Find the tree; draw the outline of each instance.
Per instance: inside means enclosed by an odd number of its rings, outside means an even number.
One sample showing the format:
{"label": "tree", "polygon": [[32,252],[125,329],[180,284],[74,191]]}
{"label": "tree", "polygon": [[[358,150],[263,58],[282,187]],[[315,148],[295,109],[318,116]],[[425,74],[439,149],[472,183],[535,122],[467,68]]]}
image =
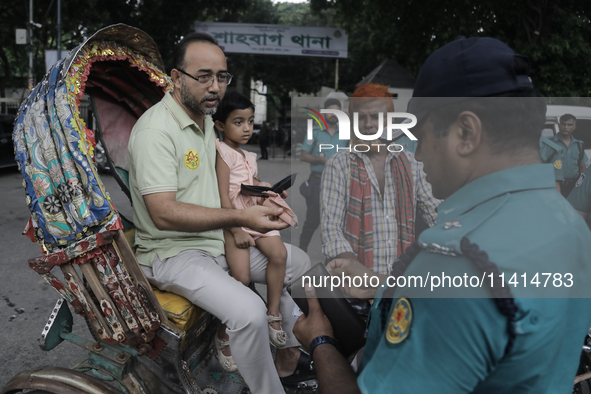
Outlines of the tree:
{"label": "tree", "polygon": [[381,61],[392,57],[415,75],[430,53],[459,36],[488,36],[498,38],[531,59],[533,64],[532,75],[537,88],[544,94],[550,96],[589,96],[591,89],[591,77],[588,71],[591,65],[591,20],[591,3],[572,0],[529,0],[517,3],[509,0],[485,0],[478,2],[463,0],[436,1],[396,0],[311,0],[313,10],[334,9],[337,25],[345,29],[349,36],[350,59],[342,76],[342,81],[349,89]]}
{"label": "tree", "polygon": [[[183,0],[89,0],[82,2],[62,0],[62,49],[71,49],[78,45],[99,29],[115,23],[124,23],[144,30],[154,39],[160,50],[165,64],[171,64],[173,47],[185,34],[194,30],[194,21],[199,20],[220,20],[238,18],[246,10],[252,14],[273,12],[270,0],[218,0],[214,2],[202,0],[187,1]],[[4,86],[25,87],[28,68],[28,46],[15,44],[15,28],[25,28],[29,18],[28,2],[21,0],[4,0],[0,5],[0,18],[3,22],[0,28],[0,39],[3,45],[0,49],[0,94],[4,94]],[[55,0],[49,1],[34,1],[33,20],[43,25],[34,31],[34,74],[37,81],[45,74],[44,50],[56,48],[56,25],[57,13]]]}

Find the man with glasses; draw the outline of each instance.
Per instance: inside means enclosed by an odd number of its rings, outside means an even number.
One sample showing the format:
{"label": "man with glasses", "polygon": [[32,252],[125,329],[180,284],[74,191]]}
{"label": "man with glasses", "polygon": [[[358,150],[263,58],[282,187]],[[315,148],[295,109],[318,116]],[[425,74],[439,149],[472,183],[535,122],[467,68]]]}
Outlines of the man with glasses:
{"label": "man with glasses", "polygon": [[[221,209],[215,166],[216,154],[213,122],[210,115],[214,114],[232,78],[228,72],[224,54],[210,35],[192,32],[181,41],[174,50],[174,67],[171,72],[174,90],[146,112],[135,125],[129,141],[131,161],[130,182],[136,228],[137,257],[149,280],[162,290],[178,294],[211,313],[227,325],[228,330],[218,334],[218,357],[226,361],[223,366],[225,370],[239,370],[253,393],[283,393],[280,377],[293,374],[301,354],[295,347],[299,344],[292,334],[285,349],[278,350],[275,365],[270,351],[265,304],[256,294],[229,275],[224,253],[222,228],[244,226],[263,232],[288,227],[284,222],[271,220],[282,211],[257,205],[244,210]],[[301,275],[309,265],[309,257],[300,250],[287,244],[288,254],[286,280]],[[251,248],[251,276],[253,281],[264,283],[267,260],[256,248]],[[284,329],[290,333],[295,322],[293,315],[294,303],[285,290],[280,301]]]}

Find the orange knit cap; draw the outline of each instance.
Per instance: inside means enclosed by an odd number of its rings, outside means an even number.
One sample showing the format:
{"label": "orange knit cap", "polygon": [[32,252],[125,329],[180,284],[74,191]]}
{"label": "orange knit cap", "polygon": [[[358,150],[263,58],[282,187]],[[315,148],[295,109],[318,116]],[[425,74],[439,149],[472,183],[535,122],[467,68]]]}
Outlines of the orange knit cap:
{"label": "orange knit cap", "polygon": [[374,98],[382,98],[387,107],[388,112],[394,112],[394,107],[393,96],[388,90],[389,86],[378,84],[369,83],[358,86],[351,97],[356,99],[350,100],[349,107],[349,113],[352,114],[359,106],[368,101],[374,100]]}

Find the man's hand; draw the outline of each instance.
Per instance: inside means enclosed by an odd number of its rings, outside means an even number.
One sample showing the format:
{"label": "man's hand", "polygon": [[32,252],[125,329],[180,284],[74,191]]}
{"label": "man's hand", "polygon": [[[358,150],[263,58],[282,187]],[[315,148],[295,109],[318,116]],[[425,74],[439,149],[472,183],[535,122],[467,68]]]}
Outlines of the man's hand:
{"label": "man's hand", "polygon": [[267,187],[271,188],[273,186],[270,183],[266,182],[259,182],[257,186]]}
{"label": "man's hand", "polygon": [[277,216],[283,212],[283,209],[277,208],[272,208],[256,205],[258,206],[252,206],[244,210],[241,210],[243,226],[244,226],[259,232],[265,233],[271,230],[280,230],[289,227],[289,224],[282,221],[278,220]]}
{"label": "man's hand", "polygon": [[233,235],[236,246],[241,249],[246,249],[252,246],[256,246],[255,242],[251,235],[246,232],[240,228],[233,228],[232,231],[232,235]]}
{"label": "man's hand", "polygon": [[322,335],[326,335],[334,338],[332,327],[328,319],[323,312],[315,292],[314,288],[310,286],[306,286],[305,288],[309,311],[308,316],[302,314],[294,325],[293,332],[306,351],[309,351],[309,346],[314,338]]}
{"label": "man's hand", "polygon": [[[379,278],[378,282],[380,285],[387,276],[378,274],[355,260],[338,258],[331,261],[326,267],[331,275],[340,277],[345,276],[353,277],[358,276],[363,278],[365,276],[370,277],[374,276]],[[348,286],[345,284],[349,281],[343,281],[344,286],[340,289],[346,294],[359,299],[371,299],[375,298],[377,291],[379,287],[362,287]],[[367,282],[368,286],[372,281],[368,279]]]}
{"label": "man's hand", "polygon": [[288,193],[285,189],[280,195],[283,199],[286,199],[288,197]]}

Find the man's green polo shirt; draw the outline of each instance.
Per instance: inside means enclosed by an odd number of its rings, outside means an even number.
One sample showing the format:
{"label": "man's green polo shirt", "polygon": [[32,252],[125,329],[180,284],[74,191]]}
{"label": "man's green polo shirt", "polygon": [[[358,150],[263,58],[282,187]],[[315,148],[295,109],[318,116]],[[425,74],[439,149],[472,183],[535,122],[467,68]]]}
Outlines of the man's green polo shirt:
{"label": "man's green polo shirt", "polygon": [[137,230],[135,237],[137,248],[136,255],[140,264],[151,266],[156,253],[161,260],[172,257],[187,249],[199,249],[216,257],[224,253],[224,245],[222,229],[197,233],[158,230],[152,221],[142,196],[154,193],[167,192],[176,192],[176,201],[212,208],[220,208],[221,206],[215,169],[216,152],[213,122],[210,116],[205,117],[205,134],[168,92],[162,100],[143,114],[134,126],[128,144],[131,159],[130,174],[130,184],[134,213],[134,222]]}
{"label": "man's green polo shirt", "polygon": [[[309,140],[305,140],[302,146],[302,150],[307,152],[317,157],[325,157],[328,159],[338,152],[337,147],[346,147],[350,141],[346,140],[339,140],[339,129],[337,125],[335,133],[331,136],[329,132],[316,127],[313,128],[313,139]],[[311,164],[310,167],[312,172],[321,174],[324,168],[324,164]],[[323,144],[321,149],[320,144]]]}

